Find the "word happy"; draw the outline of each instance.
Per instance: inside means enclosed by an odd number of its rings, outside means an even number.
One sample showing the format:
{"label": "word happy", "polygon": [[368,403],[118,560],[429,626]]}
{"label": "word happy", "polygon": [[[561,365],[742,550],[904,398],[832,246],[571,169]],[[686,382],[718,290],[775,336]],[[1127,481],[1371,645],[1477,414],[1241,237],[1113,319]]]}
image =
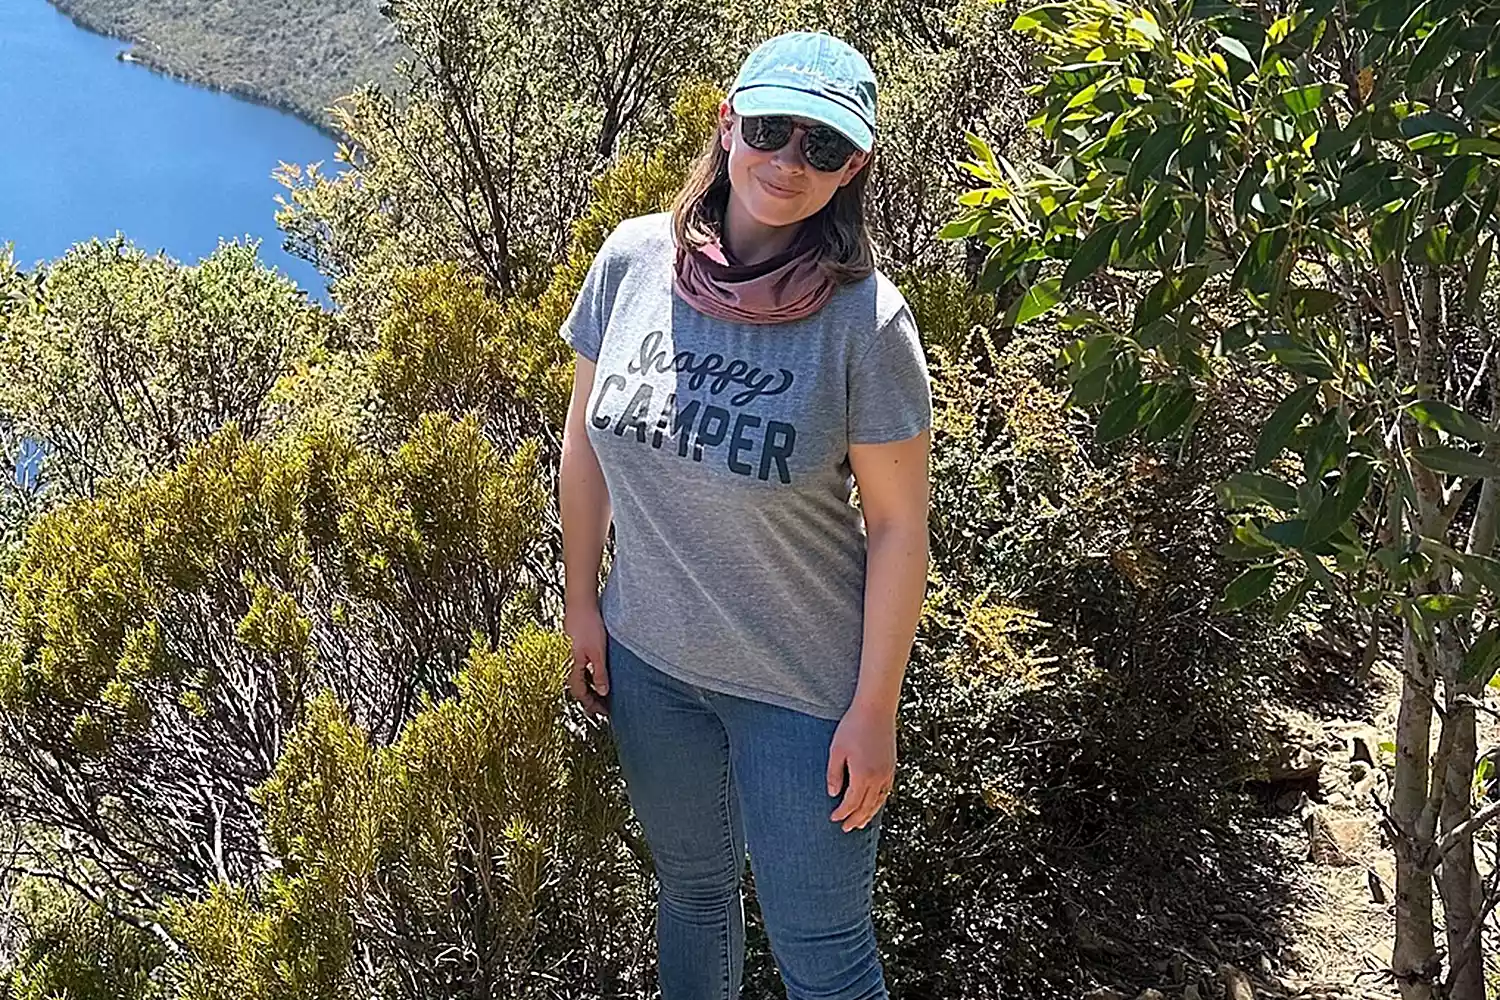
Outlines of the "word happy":
{"label": "word happy", "polygon": [[[769,481],[773,471],[780,483],[792,482],[788,461],[795,447],[796,429],[792,424],[732,410],[696,398],[679,406],[675,390],[658,402],[657,391],[650,382],[642,381],[620,409],[620,401],[630,384],[622,374],[610,374],[602,381],[589,418],[594,427],[622,438],[631,433],[639,443],[660,451],[669,440],[679,456],[701,463],[707,450],[723,448],[727,469],[735,474]],[[742,360],[711,354],[698,358],[689,350],[670,355],[660,347],[663,332],[653,331],[643,339],[639,356],[626,367],[631,374],[675,372],[689,374],[683,385],[690,390],[707,385],[709,394],[717,396],[733,385],[745,387],[725,401],[736,408],[757,398],[785,393],[795,377],[785,369],[774,375]]]}

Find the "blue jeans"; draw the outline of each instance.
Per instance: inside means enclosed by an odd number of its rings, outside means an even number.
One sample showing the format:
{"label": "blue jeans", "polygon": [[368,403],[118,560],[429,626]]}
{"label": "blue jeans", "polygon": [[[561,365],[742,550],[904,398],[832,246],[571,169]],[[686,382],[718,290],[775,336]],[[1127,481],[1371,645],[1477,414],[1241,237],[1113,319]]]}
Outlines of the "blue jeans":
{"label": "blue jeans", "polygon": [[610,637],[605,655],[610,681],[609,710],[629,797],[653,855],[659,887],[657,932],[662,1000],[736,1000],[744,961],[744,925],[740,886],[747,845],[771,947],[790,1000],[885,1000],[887,995],[870,915],[879,819],[848,833],[828,818],[840,800],[827,794],[825,773],[836,722],[683,683],[659,671]]}

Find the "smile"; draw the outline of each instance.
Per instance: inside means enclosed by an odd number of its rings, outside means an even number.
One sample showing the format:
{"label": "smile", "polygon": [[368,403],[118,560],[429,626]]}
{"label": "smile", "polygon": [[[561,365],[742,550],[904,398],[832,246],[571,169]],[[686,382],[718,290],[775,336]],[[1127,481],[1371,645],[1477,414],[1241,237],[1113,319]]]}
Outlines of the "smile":
{"label": "smile", "polygon": [[761,185],[771,194],[778,197],[787,198],[798,196],[800,192],[782,187],[760,178]]}

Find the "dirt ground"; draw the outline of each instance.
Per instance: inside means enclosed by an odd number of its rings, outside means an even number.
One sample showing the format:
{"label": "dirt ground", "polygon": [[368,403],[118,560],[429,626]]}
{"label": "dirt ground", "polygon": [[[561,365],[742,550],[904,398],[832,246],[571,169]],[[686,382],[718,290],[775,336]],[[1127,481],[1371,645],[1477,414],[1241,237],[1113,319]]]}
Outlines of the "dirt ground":
{"label": "dirt ground", "polygon": [[[1388,798],[1400,680],[1397,666],[1377,663],[1369,682],[1359,688],[1302,700],[1302,706],[1278,705],[1279,722],[1287,734],[1283,768],[1293,780],[1269,784],[1262,831],[1272,862],[1279,853],[1283,882],[1292,890],[1281,914],[1284,937],[1246,971],[1255,993],[1236,995],[1223,972],[1202,993],[1237,1000],[1292,998],[1308,1000],[1398,1000],[1399,994],[1389,973],[1394,932],[1394,860],[1377,802]],[[1481,722],[1481,753],[1500,742],[1493,718]],[[1493,836],[1478,845],[1482,870],[1492,869],[1496,860]],[[1299,768],[1318,772],[1301,789],[1295,784]]]}

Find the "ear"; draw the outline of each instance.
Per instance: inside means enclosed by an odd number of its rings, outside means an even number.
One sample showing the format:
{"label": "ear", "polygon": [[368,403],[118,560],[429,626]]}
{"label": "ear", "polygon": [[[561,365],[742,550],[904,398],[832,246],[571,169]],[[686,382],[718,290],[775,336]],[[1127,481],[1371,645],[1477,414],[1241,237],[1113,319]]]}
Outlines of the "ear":
{"label": "ear", "polygon": [[731,106],[727,100],[721,100],[718,111],[719,129],[719,137],[722,148],[726,151],[730,151],[732,144],[732,135],[736,118]]}
{"label": "ear", "polygon": [[845,166],[843,175],[838,183],[840,187],[847,186],[871,160],[871,154],[856,149]]}

